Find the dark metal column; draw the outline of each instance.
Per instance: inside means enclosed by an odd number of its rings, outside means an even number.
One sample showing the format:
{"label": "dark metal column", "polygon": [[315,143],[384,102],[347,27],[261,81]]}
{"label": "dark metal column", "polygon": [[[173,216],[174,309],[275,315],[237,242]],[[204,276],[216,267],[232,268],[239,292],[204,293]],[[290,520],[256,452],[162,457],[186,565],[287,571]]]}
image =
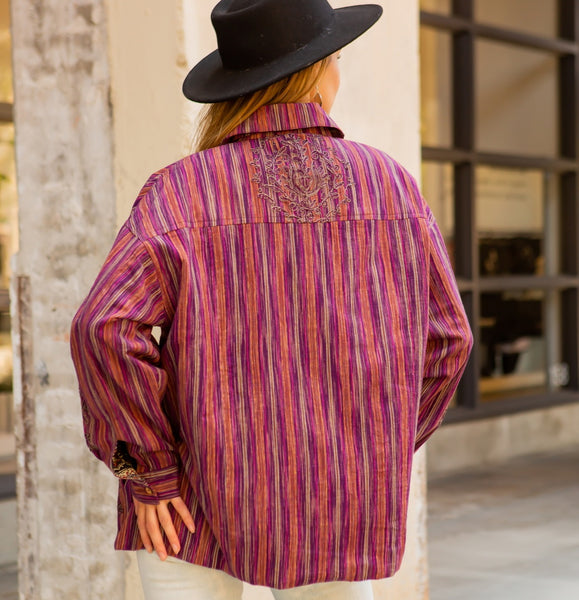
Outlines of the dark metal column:
{"label": "dark metal column", "polygon": [[[455,163],[454,170],[455,200],[455,265],[457,278],[473,282],[473,288],[463,294],[463,301],[473,328],[475,342],[471,358],[458,391],[457,400],[459,405],[473,408],[478,404],[479,390],[478,377],[479,379],[480,333],[478,326],[480,301],[478,290],[478,246],[475,217],[475,165],[471,159]],[[466,27],[453,32],[453,139],[455,148],[469,152],[475,150],[475,41],[472,27]],[[474,18],[473,0],[453,0],[453,15],[466,20],[471,26]]]}
{"label": "dark metal column", "polygon": [[[563,158],[577,161],[578,139],[578,131],[577,104],[579,97],[577,86],[579,80],[577,54],[563,54],[559,60],[560,116],[560,153]],[[577,171],[563,172],[560,177],[561,193],[562,228],[561,235],[562,268],[564,274],[575,275],[579,274],[579,233],[578,186]],[[563,290],[562,297],[563,340],[563,359],[569,366],[570,379],[569,388],[579,390],[579,288]],[[564,39],[575,42],[579,39],[579,0],[559,0],[559,36]]]}

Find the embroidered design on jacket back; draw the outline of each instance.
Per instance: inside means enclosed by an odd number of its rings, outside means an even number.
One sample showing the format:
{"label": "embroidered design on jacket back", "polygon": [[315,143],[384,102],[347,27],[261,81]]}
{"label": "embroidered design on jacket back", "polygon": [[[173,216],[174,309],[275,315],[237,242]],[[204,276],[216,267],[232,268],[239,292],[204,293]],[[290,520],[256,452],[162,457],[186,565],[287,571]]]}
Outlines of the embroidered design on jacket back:
{"label": "embroidered design on jacket back", "polygon": [[257,182],[259,197],[268,201],[274,210],[301,223],[327,222],[335,219],[342,205],[352,201],[353,179],[351,168],[347,161],[338,157],[334,149],[328,147],[320,136],[311,135],[306,137],[294,134],[287,134],[258,140],[253,150],[253,159],[251,163],[255,168],[255,174],[251,180]]}

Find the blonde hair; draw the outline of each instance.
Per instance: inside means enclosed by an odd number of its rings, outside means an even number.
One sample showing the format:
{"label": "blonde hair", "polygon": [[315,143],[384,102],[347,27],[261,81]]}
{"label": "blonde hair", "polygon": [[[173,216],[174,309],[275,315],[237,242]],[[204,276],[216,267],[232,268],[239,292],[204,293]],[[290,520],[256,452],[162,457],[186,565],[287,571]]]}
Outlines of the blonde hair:
{"label": "blonde hair", "polygon": [[301,99],[317,85],[330,60],[329,56],[318,62],[263,89],[248,95],[218,103],[210,104],[205,107],[201,115],[197,132],[195,138],[195,151],[202,151],[220,145],[228,135],[240,124],[260,108],[268,104],[289,103],[296,102]]}

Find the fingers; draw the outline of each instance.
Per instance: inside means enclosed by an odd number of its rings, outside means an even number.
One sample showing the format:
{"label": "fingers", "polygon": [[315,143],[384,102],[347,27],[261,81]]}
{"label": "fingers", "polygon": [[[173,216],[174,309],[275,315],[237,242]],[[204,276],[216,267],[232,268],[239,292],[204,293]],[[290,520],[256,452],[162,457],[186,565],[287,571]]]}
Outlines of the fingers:
{"label": "fingers", "polygon": [[187,527],[191,533],[195,533],[195,529],[196,530],[192,515],[184,502],[180,497],[170,500],[173,506],[181,518],[183,522]]}
{"label": "fingers", "polygon": [[[163,562],[167,557],[167,552],[161,532],[158,514],[160,508],[163,504],[163,501],[158,505],[146,505],[146,511],[145,516],[146,528],[152,542],[153,546],[159,557]],[[166,509],[166,501],[164,501]]]}
{"label": "fingers", "polygon": [[150,537],[147,531],[146,520],[146,507],[147,506],[135,499],[134,501],[136,509],[137,519],[137,523],[142,542],[146,549],[150,554],[153,550],[153,545],[151,541]]}
{"label": "fingers", "polygon": [[170,502],[191,533],[195,532],[195,525],[191,514],[181,497],[162,501],[157,505],[148,505],[134,499],[136,509],[138,529],[143,543],[148,552],[156,551],[160,559],[164,561],[168,556],[162,532],[164,532],[175,554],[180,552],[181,547],[168,506]]}
{"label": "fingers", "polygon": [[168,501],[162,501],[157,507],[157,515],[160,523],[171,546],[176,555],[180,550],[180,542],[174,527],[173,521],[170,513],[168,509]]}

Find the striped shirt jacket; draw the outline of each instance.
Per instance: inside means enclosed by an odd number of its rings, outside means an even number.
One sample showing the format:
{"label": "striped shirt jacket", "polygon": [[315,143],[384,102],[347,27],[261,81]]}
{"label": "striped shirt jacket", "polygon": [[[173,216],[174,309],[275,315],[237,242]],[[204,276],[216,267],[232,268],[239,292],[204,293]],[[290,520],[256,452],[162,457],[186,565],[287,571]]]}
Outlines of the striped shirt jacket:
{"label": "striped shirt jacket", "polygon": [[345,140],[341,131],[317,104],[281,104],[262,107],[234,131],[222,145],[187,157],[153,174],[142,189],[72,327],[72,354],[79,380],[85,435],[89,449],[119,477],[117,550],[142,549],[132,497],[150,504],[181,495],[191,511],[198,530],[192,535],[175,514],[183,560],[224,571],[247,582],[281,589],[325,581],[378,579],[392,576],[401,564],[405,543],[412,456],[440,424],[468,359],[473,340],[440,231],[412,176],[381,150]]}

